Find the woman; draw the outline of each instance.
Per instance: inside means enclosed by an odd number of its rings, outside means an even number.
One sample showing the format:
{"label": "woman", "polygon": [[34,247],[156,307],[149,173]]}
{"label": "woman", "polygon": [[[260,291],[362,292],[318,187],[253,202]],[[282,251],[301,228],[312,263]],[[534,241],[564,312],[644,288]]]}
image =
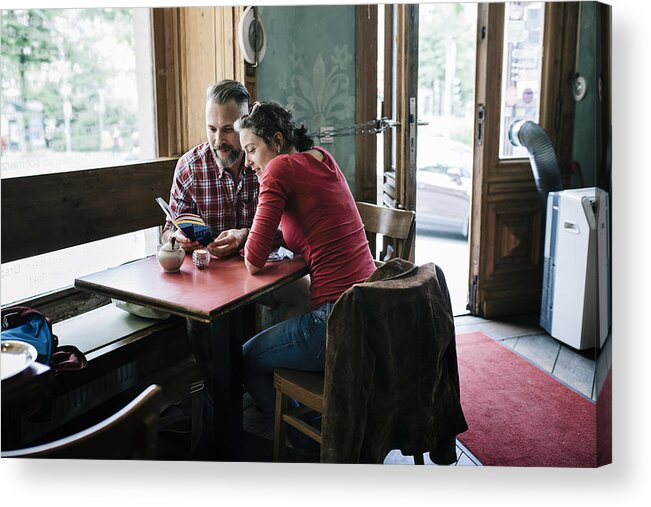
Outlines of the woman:
{"label": "woman", "polygon": [[331,155],[321,147],[315,147],[304,127],[296,128],[290,112],[276,102],[256,102],[249,115],[242,118],[239,125],[241,145],[245,153],[245,164],[254,170],[260,183],[259,203],[245,247],[245,265],[253,276],[262,270],[271,251],[274,235],[280,223],[284,242],[290,250],[303,256],[309,268],[311,312],[280,323],[255,336],[243,346],[243,380],[248,391],[260,409],[269,417],[273,416],[275,399],[273,383],[273,369],[281,367],[323,372],[325,364],[325,344],[327,319],[337,298],[354,284],[364,282],[374,271],[375,267],[360,216],[344,175]]}

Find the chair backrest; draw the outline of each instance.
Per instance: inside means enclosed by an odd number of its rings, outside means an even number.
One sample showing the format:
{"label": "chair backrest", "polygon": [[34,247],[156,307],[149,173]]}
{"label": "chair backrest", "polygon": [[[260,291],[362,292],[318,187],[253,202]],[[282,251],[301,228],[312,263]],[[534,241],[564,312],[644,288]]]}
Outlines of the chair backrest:
{"label": "chair backrest", "polygon": [[395,239],[395,245],[393,253],[381,260],[389,260],[390,258],[397,257],[404,259],[408,259],[415,230],[415,212],[410,210],[404,210],[393,208],[357,201],[356,204],[366,230],[367,234],[381,235]]}
{"label": "chair backrest", "polygon": [[328,319],[324,381],[321,460],[328,463],[381,463],[391,449],[402,449],[404,454],[417,454],[429,451],[432,461],[450,463],[456,459],[454,434],[467,430],[460,403],[454,324],[445,277],[439,267],[432,263],[416,266],[411,262],[395,258],[383,264],[365,283],[355,284],[339,297]]}
{"label": "chair backrest", "polygon": [[86,459],[155,459],[159,416],[162,393],[160,386],[151,385],[132,401],[118,412],[90,428],[52,442],[28,448],[1,452],[2,457]]}

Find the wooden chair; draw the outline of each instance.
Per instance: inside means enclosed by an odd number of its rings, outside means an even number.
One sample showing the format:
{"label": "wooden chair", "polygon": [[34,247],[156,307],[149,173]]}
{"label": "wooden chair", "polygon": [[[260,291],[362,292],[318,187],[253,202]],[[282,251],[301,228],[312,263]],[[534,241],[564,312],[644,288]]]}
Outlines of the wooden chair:
{"label": "wooden chair", "polygon": [[394,239],[394,251],[385,258],[378,261],[387,260],[394,257],[408,259],[415,232],[415,212],[410,210],[404,210],[358,201],[356,204],[369,239],[370,245],[375,244],[370,236],[379,234]]}
{"label": "wooden chair", "polygon": [[[274,371],[274,386],[276,390],[276,408],[274,430],[274,436],[273,459],[275,463],[283,461],[286,433],[286,424],[291,425],[299,431],[321,444],[321,434],[319,430],[303,421],[299,416],[313,409],[322,415],[324,407],[324,373],[303,371],[291,369],[279,368]],[[299,409],[290,410],[288,405],[289,397],[296,400],[302,405]],[[413,456],[415,465],[424,465],[424,459],[422,453]]]}
{"label": "wooden chair", "polygon": [[71,459],[155,459],[159,414],[163,390],[157,385],[151,385],[121,410],[96,425],[72,435],[52,442],[23,449],[5,451],[1,453],[2,458],[9,457]]}
{"label": "wooden chair", "polygon": [[[286,424],[290,425],[321,444],[321,435],[318,429],[314,428],[303,421],[300,416],[311,410],[323,413],[324,372],[309,372],[291,369],[278,368],[274,373],[274,386],[276,390],[276,408],[274,430],[274,444],[273,457],[274,461],[281,461],[285,444]],[[395,239],[397,247],[392,257],[400,257],[406,259],[410,251],[415,228],[415,211],[395,209],[358,201],[357,206],[366,230],[367,234],[381,234]],[[290,397],[300,402],[301,408],[290,411],[288,401]],[[418,455],[413,457],[416,464],[423,464],[423,455]],[[376,260],[376,264],[381,264],[382,260]]]}

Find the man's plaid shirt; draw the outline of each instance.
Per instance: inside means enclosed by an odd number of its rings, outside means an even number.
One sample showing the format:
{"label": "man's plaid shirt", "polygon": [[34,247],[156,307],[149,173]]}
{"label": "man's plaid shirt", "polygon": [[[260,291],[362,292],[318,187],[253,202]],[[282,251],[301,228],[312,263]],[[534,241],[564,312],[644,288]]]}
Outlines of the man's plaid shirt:
{"label": "man's plaid shirt", "polygon": [[[243,167],[240,173],[240,179],[236,187],[234,181],[229,172],[219,167],[215,156],[208,143],[203,143],[183,155],[177,163],[170,196],[170,207],[175,217],[182,213],[194,213],[200,215],[212,231],[213,237],[217,237],[223,230],[247,228],[251,227],[258,200],[259,185],[255,173],[249,168]],[[243,166],[244,153],[233,164]],[[168,220],[165,225],[165,230],[174,228]]]}

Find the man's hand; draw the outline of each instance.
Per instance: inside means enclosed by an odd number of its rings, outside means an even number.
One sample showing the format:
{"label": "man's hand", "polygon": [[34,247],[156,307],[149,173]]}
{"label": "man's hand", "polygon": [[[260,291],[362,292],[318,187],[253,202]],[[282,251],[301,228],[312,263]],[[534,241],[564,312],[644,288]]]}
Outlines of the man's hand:
{"label": "man's hand", "polygon": [[231,229],[222,232],[214,241],[207,246],[208,250],[215,256],[222,257],[228,256],[236,253],[243,247],[249,232],[248,229]]}
{"label": "man's hand", "polygon": [[167,230],[163,234],[161,239],[163,243],[164,243],[170,240],[173,235],[175,238],[175,242],[188,253],[192,253],[195,249],[204,248],[202,244],[198,241],[192,241],[178,231]]}

